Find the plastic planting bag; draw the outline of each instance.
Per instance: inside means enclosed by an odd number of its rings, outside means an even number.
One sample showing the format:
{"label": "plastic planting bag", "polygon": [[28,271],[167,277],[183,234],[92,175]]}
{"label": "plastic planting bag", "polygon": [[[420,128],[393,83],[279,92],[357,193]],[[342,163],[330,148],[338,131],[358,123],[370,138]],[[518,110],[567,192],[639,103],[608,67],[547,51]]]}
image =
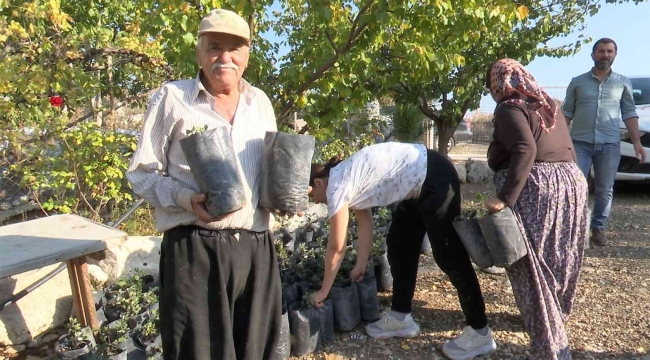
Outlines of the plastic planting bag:
{"label": "plastic planting bag", "polygon": [[302,302],[296,302],[289,307],[289,321],[291,332],[291,354],[300,357],[320,349],[320,337],[319,333],[320,327],[319,313],[317,309],[310,306],[305,309],[301,308]]}
{"label": "plastic planting bag", "polygon": [[212,129],[197,133],[180,140],[180,144],[195,180],[201,192],[206,195],[205,205],[208,213],[212,216],[221,216],[241,209],[245,204],[246,199],[243,184],[239,173],[237,159],[233,149],[232,142],[229,131],[225,126]]}
{"label": "plastic planting bag", "polygon": [[264,150],[261,180],[261,192],[260,205],[266,208],[279,210],[290,213],[297,213],[305,211],[308,206],[308,189],[312,158],[315,146],[315,138],[310,135],[289,134],[278,132],[266,132],[264,143]]}
{"label": "plastic planting bag", "polygon": [[360,311],[361,318],[362,320],[371,322],[379,319],[379,303],[377,295],[377,281],[374,275],[367,275],[359,282],[356,285],[358,292]]}
{"label": "plastic planting bag", "polygon": [[334,317],[336,330],[349,331],[355,328],[361,320],[357,288],[355,283],[351,283],[349,286],[341,287],[335,286],[331,288],[330,297],[332,299],[334,310]]}
{"label": "plastic planting bag", "polygon": [[380,256],[374,259],[374,272],[377,282],[377,289],[380,291],[391,291],[393,282],[393,280],[389,263],[386,252]]}
{"label": "plastic planting bag", "polygon": [[320,331],[319,333],[321,338],[320,340],[322,344],[327,344],[334,341],[335,337],[334,326],[333,303],[331,299],[328,299],[323,302],[323,306],[320,308],[318,308],[319,319],[320,323]]}
{"label": "plastic planting bag", "polygon": [[477,219],[495,266],[507,268],[527,254],[526,244],[514,214],[510,208],[506,208],[496,213]]}
{"label": "plastic planting bag", "polygon": [[487,268],[494,265],[493,260],[478,222],[477,218],[473,218],[468,220],[459,220],[452,222],[454,228],[460,237],[462,242],[470,257],[476,265],[483,269]]}
{"label": "plastic planting bag", "polygon": [[287,306],[283,302],[282,313],[282,318],[280,334],[278,345],[276,349],[276,358],[280,360],[285,360],[289,359],[290,355],[291,346],[290,341],[290,328],[289,323],[288,310]]}

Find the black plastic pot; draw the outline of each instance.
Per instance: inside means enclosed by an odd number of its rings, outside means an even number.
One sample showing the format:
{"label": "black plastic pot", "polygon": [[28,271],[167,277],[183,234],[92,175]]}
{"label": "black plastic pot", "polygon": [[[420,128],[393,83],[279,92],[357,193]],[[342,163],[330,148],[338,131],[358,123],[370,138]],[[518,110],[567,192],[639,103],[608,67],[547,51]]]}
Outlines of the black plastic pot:
{"label": "black plastic pot", "polygon": [[361,321],[359,303],[359,299],[356,284],[351,282],[350,286],[342,287],[333,286],[330,292],[330,298],[332,299],[334,312],[335,328],[342,331],[349,331],[355,328]]}
{"label": "black plastic pot", "polygon": [[285,360],[289,359],[291,352],[291,339],[289,321],[289,313],[286,304],[283,304],[282,311],[282,321],[280,335],[278,345],[276,351],[276,359]]}
{"label": "black plastic pot", "polygon": [[117,345],[117,348],[124,350],[123,353],[117,354],[117,356],[124,356],[116,359],[118,359],[139,360],[146,360],[147,358],[146,354],[144,350],[137,347],[132,339],[128,338]]}
{"label": "black plastic pot", "polygon": [[375,265],[374,272],[376,278],[378,291],[392,291],[392,286],[393,280],[388,259],[385,253],[380,256],[373,259]]}
{"label": "black plastic pot", "polygon": [[114,298],[110,300],[109,299],[106,305],[104,307],[104,314],[106,317],[109,323],[117,320],[121,318],[121,317],[124,312],[124,310],[120,308],[117,304],[116,298]]}
{"label": "black plastic pot", "polygon": [[300,295],[297,284],[293,282],[293,284],[288,285],[282,290],[283,300],[287,305],[288,305],[292,304],[300,300]]}
{"label": "black plastic pot", "polygon": [[243,184],[239,173],[237,159],[233,147],[229,129],[222,126],[191,135],[179,141],[194,178],[201,192],[206,195],[205,207],[211,216],[220,216],[239,210],[244,206],[246,199]]}
{"label": "black plastic pot", "polygon": [[477,219],[473,217],[473,219],[451,222],[454,228],[458,234],[467,252],[474,263],[481,268],[487,268],[494,265],[493,259],[485,241],[481,228]]}
{"label": "black plastic pot", "polygon": [[264,143],[264,149],[261,178],[261,189],[260,206],[292,213],[304,212],[308,207],[309,201],[307,193],[311,168],[311,163],[315,145],[315,138],[310,135],[290,134],[279,132],[266,132]]}
{"label": "black plastic pot", "polygon": [[333,303],[331,299],[328,299],[323,302],[324,305],[322,307],[318,308],[318,312],[320,324],[320,340],[322,344],[328,344],[334,341],[335,337],[334,324],[334,320]]}
{"label": "black plastic pot", "polygon": [[356,283],[359,300],[360,314],[362,320],[372,322],[379,319],[379,303],[377,295],[377,281],[374,275],[366,275],[361,281]]}
{"label": "black plastic pot", "polygon": [[145,351],[146,355],[149,357],[158,355],[162,355],[162,342],[161,335],[158,335],[155,339],[146,346]]}
{"label": "black plastic pot", "polygon": [[291,354],[300,357],[318,350],[321,346],[319,333],[320,325],[318,310],[312,307],[304,310],[299,310],[301,302],[296,302],[289,307],[289,321],[291,332]]}
{"label": "black plastic pot", "polygon": [[496,213],[477,219],[483,234],[488,248],[493,260],[495,266],[507,268],[527,254],[525,240],[517,223],[516,218],[511,209],[507,207]]}
{"label": "black plastic pot", "polygon": [[64,344],[63,338],[68,335],[63,335],[59,340],[55,346],[55,352],[58,359],[83,359],[85,360],[90,358],[91,348],[90,343],[86,343],[81,347],[77,349],[72,350],[68,350]]}
{"label": "black plastic pot", "polygon": [[127,319],[127,323],[130,329],[132,330],[142,325],[145,321],[149,320],[150,316],[149,312],[147,308],[142,308],[140,313]]}

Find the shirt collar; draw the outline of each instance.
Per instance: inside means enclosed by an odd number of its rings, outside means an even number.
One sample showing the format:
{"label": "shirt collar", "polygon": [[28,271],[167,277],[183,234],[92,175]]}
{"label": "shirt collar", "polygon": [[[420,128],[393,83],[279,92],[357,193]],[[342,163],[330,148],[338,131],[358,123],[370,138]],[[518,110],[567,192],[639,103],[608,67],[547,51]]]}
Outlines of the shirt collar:
{"label": "shirt collar", "polygon": [[[613,73],[613,71],[611,67],[610,66],[609,73],[608,71],[606,78],[605,76],[605,80],[609,79]],[[590,73],[593,77],[598,78],[598,77],[595,73],[594,69],[596,68],[592,67],[590,71]]]}
{"label": "shirt collar", "polygon": [[[244,96],[249,104],[251,103],[256,96],[255,89],[244,78],[240,78],[238,85],[238,89],[240,94]],[[192,91],[192,101],[195,101],[201,93],[201,92],[205,92],[207,96],[209,93],[203,84],[201,78],[202,70],[200,69],[195,77],[193,86]]]}

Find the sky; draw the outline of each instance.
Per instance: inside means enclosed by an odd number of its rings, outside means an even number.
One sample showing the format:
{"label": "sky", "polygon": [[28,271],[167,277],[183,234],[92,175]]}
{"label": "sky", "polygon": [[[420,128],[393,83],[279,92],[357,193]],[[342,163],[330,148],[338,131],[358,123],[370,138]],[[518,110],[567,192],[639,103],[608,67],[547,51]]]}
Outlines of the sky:
{"label": "sky", "polygon": [[[540,84],[545,87],[554,86],[567,86],[573,77],[588,71],[593,65],[591,58],[591,53],[593,42],[602,37],[609,37],[616,41],[618,48],[618,54],[612,68],[616,72],[627,76],[642,75],[650,75],[650,1],[636,5],[632,3],[618,4],[604,4],[598,14],[586,20],[586,29],[582,31],[583,35],[592,37],[592,43],[583,45],[581,51],[571,57],[559,58],[540,57],[532,61],[527,67]],[[552,40],[547,44],[551,46],[558,46],[577,40],[578,33],[571,36]]]}

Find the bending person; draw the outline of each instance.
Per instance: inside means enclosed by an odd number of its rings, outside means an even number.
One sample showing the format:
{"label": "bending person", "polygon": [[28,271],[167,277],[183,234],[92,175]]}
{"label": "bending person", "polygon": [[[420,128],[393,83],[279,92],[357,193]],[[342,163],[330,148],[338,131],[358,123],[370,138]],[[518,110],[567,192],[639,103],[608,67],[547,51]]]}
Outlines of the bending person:
{"label": "bending person", "polygon": [[388,257],[394,282],[391,311],[384,314],[380,320],[365,327],[368,333],[373,338],[416,337],[421,330],[410,314],[416,283],[421,244],[425,233],[429,235],[435,260],[457,289],[460,304],[468,324],[460,336],[444,345],[443,352],[451,359],[462,360],[489,353],[496,349],[485,311],[485,306],[478,280],[466,251],[452,224],[453,219],[460,214],[461,206],[460,184],[453,164],[445,157],[421,145],[390,142],[366,147],[341,162],[334,158],[326,165],[312,164],[309,194],[313,201],[327,204],[330,224],[329,240],[325,260],[325,272],[322,287],[312,298],[314,306],[320,307],[328,295],[338,272],[345,252],[350,208],[354,211],[358,221],[358,252],[356,264],[350,274],[352,281],[362,280],[367,264],[373,238],[373,220],[370,208],[399,202],[387,236]]}

